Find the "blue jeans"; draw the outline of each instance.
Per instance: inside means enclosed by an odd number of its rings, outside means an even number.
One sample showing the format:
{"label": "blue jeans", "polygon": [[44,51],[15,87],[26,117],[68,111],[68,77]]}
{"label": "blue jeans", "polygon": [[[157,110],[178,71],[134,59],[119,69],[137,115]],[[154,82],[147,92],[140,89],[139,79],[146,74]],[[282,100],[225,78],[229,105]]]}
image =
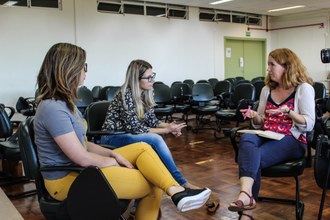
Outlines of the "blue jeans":
{"label": "blue jeans", "polygon": [[134,134],[126,133],[126,134],[103,136],[101,138],[101,144],[106,144],[111,145],[118,148],[134,143],[139,142],[144,142],[149,144],[153,148],[160,158],[175,180],[182,186],[183,186],[188,182],[183,176],[176,166],[171,153],[168,147],[163,139],[160,135],[154,133]]}
{"label": "blue jeans", "polygon": [[253,183],[252,193],[255,199],[257,199],[259,194],[261,178],[261,169],[268,167],[287,160],[301,158],[305,153],[307,145],[302,143],[297,140],[292,136],[286,136],[280,140],[274,140],[261,137],[257,135],[251,134],[246,133],[241,136],[239,149],[238,154],[239,177],[250,177],[254,179],[254,185]]}

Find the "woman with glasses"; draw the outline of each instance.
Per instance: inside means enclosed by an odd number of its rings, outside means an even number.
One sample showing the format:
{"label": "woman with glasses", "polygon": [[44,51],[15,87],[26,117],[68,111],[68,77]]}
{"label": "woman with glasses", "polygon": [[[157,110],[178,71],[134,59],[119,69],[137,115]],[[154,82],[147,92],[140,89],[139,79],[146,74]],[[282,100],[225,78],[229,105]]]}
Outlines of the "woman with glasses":
{"label": "woman with glasses", "polygon": [[[148,219],[152,220],[157,218],[163,190],[171,197],[174,203],[180,211],[187,211],[201,207],[206,201],[210,194],[210,189],[185,189],[176,182],[152,148],[148,144],[140,142],[113,150],[107,149],[88,141],[86,137],[86,122],[74,103],[77,98],[78,86],[82,85],[86,76],[87,67],[86,62],[86,52],[81,48],[68,43],[58,43],[51,47],[45,57],[39,72],[37,79],[39,94],[37,98],[37,109],[34,121],[35,142],[37,146],[40,167],[53,166],[80,166],[84,167],[93,166],[99,167],[120,199],[132,199],[141,198],[136,213],[136,219],[144,220]],[[42,173],[47,191],[55,199],[61,201],[66,199],[68,192],[78,173],[67,171],[48,171]]]}
{"label": "woman with glasses", "polygon": [[125,134],[106,136],[101,137],[101,144],[108,144],[117,147],[121,147],[131,143],[142,142],[149,143],[159,156],[176,181],[182,186],[189,187],[195,187],[188,183],[176,166],[168,146],[160,135],[163,134],[172,134],[175,136],[180,136],[182,128],[186,127],[186,123],[164,123],[157,119],[154,110],[155,103],[153,97],[153,85],[156,75],[152,70],[152,66],[147,62],[143,60],[133,60],[129,65],[127,70],[125,82],[110,104],[108,110],[103,127],[104,130],[119,131],[125,131]]}

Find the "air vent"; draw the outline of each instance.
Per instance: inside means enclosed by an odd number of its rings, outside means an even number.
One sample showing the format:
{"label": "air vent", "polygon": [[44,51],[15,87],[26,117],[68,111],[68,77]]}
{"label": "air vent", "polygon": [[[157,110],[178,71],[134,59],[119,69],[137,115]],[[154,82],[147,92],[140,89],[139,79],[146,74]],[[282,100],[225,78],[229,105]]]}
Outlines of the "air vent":
{"label": "air vent", "polygon": [[148,2],[129,0],[125,1],[115,0],[102,0],[97,2],[99,3],[97,8],[98,12],[107,12],[121,14],[131,14],[151,16],[169,18],[175,18],[184,19],[188,20],[188,14],[189,8],[188,6],[168,4],[162,3]]}
{"label": "air vent", "polygon": [[224,22],[235,23],[260,26],[262,25],[262,15],[254,14],[243,13],[243,12],[221,10],[204,8],[199,8],[199,21],[203,21]]}
{"label": "air vent", "polygon": [[0,0],[0,6],[7,7],[38,7],[51,8],[62,9],[62,4],[61,0],[14,0],[10,1],[6,0]]}

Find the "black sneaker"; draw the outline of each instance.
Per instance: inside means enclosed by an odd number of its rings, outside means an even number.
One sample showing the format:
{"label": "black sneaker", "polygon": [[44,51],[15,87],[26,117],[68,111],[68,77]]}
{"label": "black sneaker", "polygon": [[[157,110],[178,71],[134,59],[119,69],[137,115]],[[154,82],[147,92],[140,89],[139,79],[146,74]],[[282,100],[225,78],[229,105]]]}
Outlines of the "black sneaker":
{"label": "black sneaker", "polygon": [[207,188],[201,189],[193,189],[185,188],[185,190],[181,192],[175,194],[171,197],[173,202],[177,207],[180,212],[184,212],[202,207],[207,201],[208,200],[211,193],[211,190]]}

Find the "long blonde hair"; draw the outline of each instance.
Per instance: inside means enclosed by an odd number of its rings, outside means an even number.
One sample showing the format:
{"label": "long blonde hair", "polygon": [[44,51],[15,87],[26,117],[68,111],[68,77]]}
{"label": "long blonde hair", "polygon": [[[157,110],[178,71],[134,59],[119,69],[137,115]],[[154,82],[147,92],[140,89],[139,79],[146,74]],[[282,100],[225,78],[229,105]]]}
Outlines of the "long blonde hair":
{"label": "long blonde hair", "polygon": [[[279,64],[285,68],[285,71],[282,78],[282,82],[285,89],[290,89],[288,88],[296,87],[301,84],[306,82],[312,85],[314,83],[313,82],[312,78],[308,75],[306,67],[302,64],[301,60],[298,57],[294,52],[287,48],[279,48],[281,49],[272,50],[274,51],[270,52],[269,57],[271,57]],[[265,84],[268,85],[271,89],[275,89],[278,85],[278,83],[271,80],[269,75],[267,75],[265,79]]]}
{"label": "long blonde hair", "polygon": [[74,113],[74,100],[77,99],[77,91],[79,84],[81,75],[81,71],[84,67],[86,59],[86,52],[81,48],[75,45],[67,43],[57,43],[50,48],[47,53],[44,59],[37,77],[37,85],[39,94],[36,100],[37,105],[41,100],[52,99],[65,101],[69,109]]}
{"label": "long blonde hair", "polygon": [[130,88],[132,93],[133,99],[135,103],[136,108],[136,112],[139,118],[139,119],[143,119],[146,108],[149,108],[155,106],[155,103],[153,97],[153,90],[147,90],[145,91],[140,88],[140,82],[141,78],[147,69],[152,69],[152,68],[151,64],[146,61],[142,60],[132,60],[127,69],[125,83],[121,86],[121,90],[122,100],[127,109],[127,105],[125,101],[125,95],[128,87],[129,88]]}

